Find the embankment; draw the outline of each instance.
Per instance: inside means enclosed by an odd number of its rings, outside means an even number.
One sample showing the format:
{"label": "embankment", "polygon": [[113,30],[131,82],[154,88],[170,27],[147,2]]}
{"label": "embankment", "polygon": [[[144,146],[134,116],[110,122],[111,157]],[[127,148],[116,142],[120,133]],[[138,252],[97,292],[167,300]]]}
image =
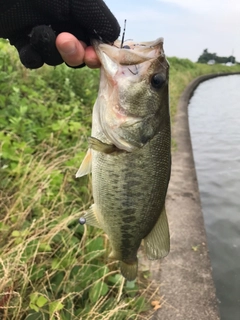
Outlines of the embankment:
{"label": "embankment", "polygon": [[201,76],[192,81],[184,91],[180,98],[178,105],[172,133],[177,145],[177,150],[173,152],[172,163],[172,173],[167,198],[167,211],[169,219],[171,236],[171,251],[168,257],[164,259],[160,264],[152,263],[151,267],[154,279],[161,283],[160,293],[164,301],[162,308],[158,309],[151,320],[216,320],[220,319],[214,285],[212,277],[212,271],[208,253],[207,243],[196,173],[194,163],[188,120],[188,107],[189,101],[198,85],[202,82],[215,77],[224,76],[234,73],[225,74],[220,73]]}

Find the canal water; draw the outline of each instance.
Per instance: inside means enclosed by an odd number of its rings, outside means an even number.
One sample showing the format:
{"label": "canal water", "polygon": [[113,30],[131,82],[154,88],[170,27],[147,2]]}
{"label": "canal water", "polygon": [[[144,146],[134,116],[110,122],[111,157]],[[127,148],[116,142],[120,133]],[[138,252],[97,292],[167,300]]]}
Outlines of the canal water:
{"label": "canal water", "polygon": [[199,85],[190,101],[189,108],[189,123],[195,164],[196,168],[202,206],[210,253],[210,257],[213,270],[213,274],[220,310],[221,320],[240,320],[240,75],[232,75],[217,78],[206,81]]}

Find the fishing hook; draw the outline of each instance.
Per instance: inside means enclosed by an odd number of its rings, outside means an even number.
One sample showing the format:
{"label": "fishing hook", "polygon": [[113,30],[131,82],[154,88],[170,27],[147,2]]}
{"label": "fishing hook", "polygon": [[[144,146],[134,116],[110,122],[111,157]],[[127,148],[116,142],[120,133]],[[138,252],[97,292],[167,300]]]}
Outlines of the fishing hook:
{"label": "fishing hook", "polygon": [[138,73],[138,69],[136,64],[135,66],[136,70],[135,74],[129,67],[128,69],[133,75],[137,75]]}

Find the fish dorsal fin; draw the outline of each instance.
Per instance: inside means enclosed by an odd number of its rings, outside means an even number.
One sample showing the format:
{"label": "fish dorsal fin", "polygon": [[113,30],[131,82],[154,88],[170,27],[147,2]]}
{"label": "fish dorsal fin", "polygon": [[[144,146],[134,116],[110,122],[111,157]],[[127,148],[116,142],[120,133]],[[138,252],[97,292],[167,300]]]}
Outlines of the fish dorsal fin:
{"label": "fish dorsal fin", "polygon": [[147,255],[148,259],[159,259],[164,257],[169,253],[170,249],[170,239],[168,222],[166,213],[165,208],[165,206],[164,206],[157,222],[152,230],[144,239],[144,243],[145,251]]}
{"label": "fish dorsal fin", "polygon": [[78,170],[76,174],[76,178],[78,178],[88,174],[91,173],[92,169],[92,154],[91,149],[88,149],[87,153],[81,164],[79,169]]}

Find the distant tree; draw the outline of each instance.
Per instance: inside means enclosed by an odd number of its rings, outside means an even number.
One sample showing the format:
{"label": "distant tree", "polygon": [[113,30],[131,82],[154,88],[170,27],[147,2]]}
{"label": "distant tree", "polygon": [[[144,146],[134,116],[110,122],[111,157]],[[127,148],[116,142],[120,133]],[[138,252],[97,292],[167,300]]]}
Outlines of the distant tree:
{"label": "distant tree", "polygon": [[200,63],[208,63],[209,60],[215,60],[216,63],[222,63],[226,64],[228,62],[236,63],[236,60],[234,56],[224,57],[218,57],[216,53],[212,53],[208,52],[208,49],[204,49],[202,54],[199,57],[197,62]]}
{"label": "distant tree", "polygon": [[231,56],[228,58],[229,62],[235,63],[236,61],[235,57],[233,56]]}
{"label": "distant tree", "polygon": [[209,54],[208,49],[204,49],[203,52],[198,59],[198,61],[196,62],[202,63],[206,63],[210,60],[214,59],[213,56],[214,55],[210,53]]}

